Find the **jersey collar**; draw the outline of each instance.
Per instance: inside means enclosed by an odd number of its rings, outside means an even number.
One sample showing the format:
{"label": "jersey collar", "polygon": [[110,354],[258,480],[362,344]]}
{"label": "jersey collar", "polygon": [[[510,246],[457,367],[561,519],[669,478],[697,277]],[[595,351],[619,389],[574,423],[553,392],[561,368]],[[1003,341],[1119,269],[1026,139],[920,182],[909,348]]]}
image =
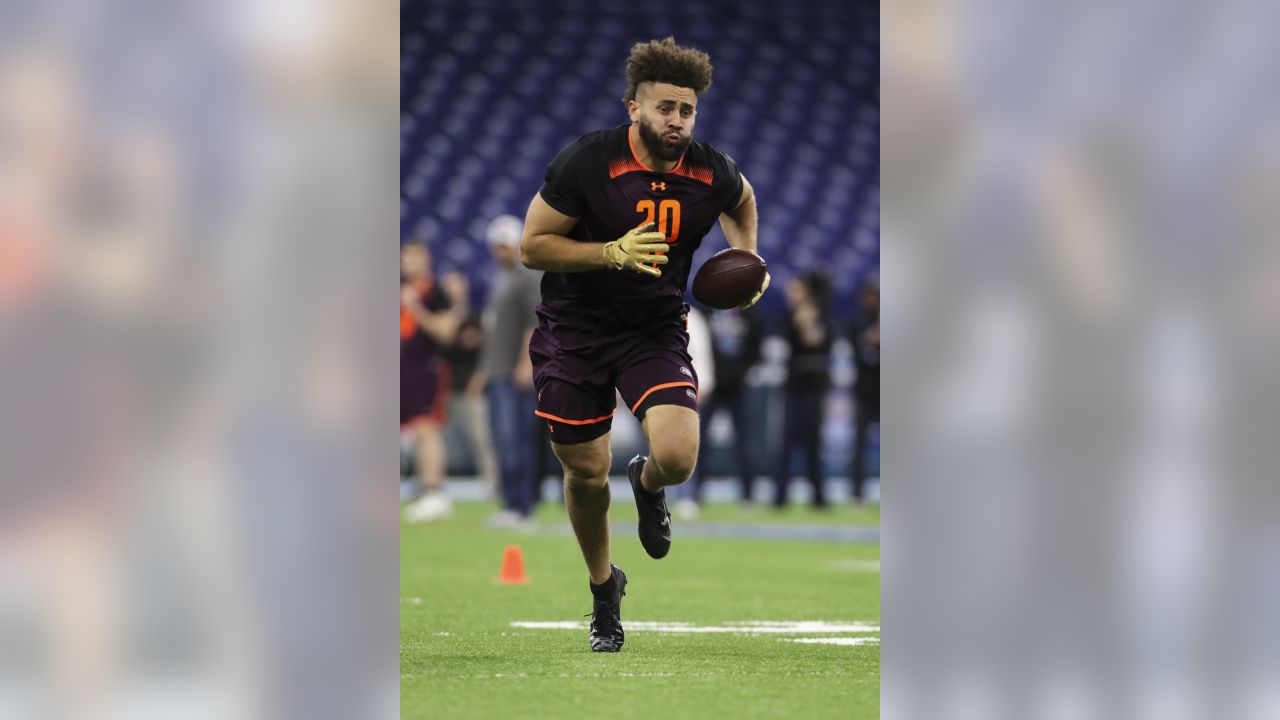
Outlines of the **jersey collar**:
{"label": "jersey collar", "polygon": [[633,159],[640,167],[649,172],[657,174],[664,174],[677,172],[681,166],[684,158],[688,151],[683,152],[676,165],[669,171],[664,172],[655,170],[649,167],[639,160],[638,156],[635,150],[630,131],[632,125],[627,125],[626,135],[629,149]]}

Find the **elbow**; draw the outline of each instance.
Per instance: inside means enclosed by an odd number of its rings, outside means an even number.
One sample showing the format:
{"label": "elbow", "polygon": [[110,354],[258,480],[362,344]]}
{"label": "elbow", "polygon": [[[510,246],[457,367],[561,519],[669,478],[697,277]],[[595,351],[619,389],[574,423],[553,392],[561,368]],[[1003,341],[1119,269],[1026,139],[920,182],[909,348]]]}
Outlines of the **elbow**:
{"label": "elbow", "polygon": [[522,237],[519,246],[519,260],[523,266],[529,269],[541,269],[537,267],[531,247],[532,241],[532,237]]}

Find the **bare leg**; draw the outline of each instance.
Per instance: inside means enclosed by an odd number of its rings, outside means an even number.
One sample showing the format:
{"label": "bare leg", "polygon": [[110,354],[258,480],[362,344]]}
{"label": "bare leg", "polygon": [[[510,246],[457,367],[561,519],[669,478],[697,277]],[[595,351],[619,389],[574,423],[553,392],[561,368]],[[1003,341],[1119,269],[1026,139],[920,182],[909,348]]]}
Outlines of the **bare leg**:
{"label": "bare leg", "polygon": [[611,496],[608,481],[608,473],[611,459],[610,436],[607,432],[603,437],[584,443],[566,445],[553,443],[552,446],[564,469],[565,502],[573,528],[589,571],[591,583],[598,584],[606,582],[611,577],[608,517]]}
{"label": "bare leg", "polygon": [[437,425],[427,422],[419,422],[415,428],[416,454],[419,478],[423,491],[422,495],[406,509],[405,519],[411,522],[427,522],[446,517],[451,513],[451,502],[444,492],[443,483],[446,464],[442,429]]}
{"label": "bare leg", "polygon": [[497,463],[490,430],[490,422],[487,404],[483,396],[478,397],[467,397],[464,403],[464,414],[462,418],[467,435],[475,452],[477,469],[489,488],[493,497],[502,497]]}
{"label": "bare leg", "polygon": [[419,423],[417,430],[417,460],[420,480],[426,493],[436,493],[442,490],[445,465],[444,447],[441,428],[428,422]]}
{"label": "bare leg", "polygon": [[689,478],[696,464],[699,446],[699,421],[697,412],[689,408],[675,405],[659,405],[648,409],[642,424],[650,446],[650,456],[644,465],[640,482],[647,491],[656,492],[669,485],[679,485]]}

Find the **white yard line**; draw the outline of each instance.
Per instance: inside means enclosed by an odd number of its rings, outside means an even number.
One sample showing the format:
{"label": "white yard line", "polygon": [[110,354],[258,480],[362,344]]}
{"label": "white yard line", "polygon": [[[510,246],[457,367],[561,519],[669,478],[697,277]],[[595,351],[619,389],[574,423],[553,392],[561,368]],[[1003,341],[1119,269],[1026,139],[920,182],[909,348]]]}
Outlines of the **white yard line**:
{"label": "white yard line", "polygon": [[758,632],[801,632],[805,633],[814,632],[880,632],[880,626],[876,625],[854,621],[747,621],[725,623],[730,626],[742,626]]}
{"label": "white yard line", "polygon": [[785,638],[784,641],[807,644],[825,644],[850,646],[880,644],[879,638],[869,637],[820,637],[818,638]]}
{"label": "white yard line", "polygon": [[[649,631],[663,633],[719,633],[742,634],[801,634],[824,633],[879,633],[880,625],[860,622],[778,621],[737,622],[707,626],[680,622],[624,621],[625,630]],[[589,626],[585,621],[517,621],[510,623],[511,627],[531,629],[583,630]]]}
{"label": "white yard line", "polygon": [[530,629],[554,629],[577,630],[587,627],[587,623],[579,621],[551,621],[545,622],[523,621],[510,622],[511,627]]}

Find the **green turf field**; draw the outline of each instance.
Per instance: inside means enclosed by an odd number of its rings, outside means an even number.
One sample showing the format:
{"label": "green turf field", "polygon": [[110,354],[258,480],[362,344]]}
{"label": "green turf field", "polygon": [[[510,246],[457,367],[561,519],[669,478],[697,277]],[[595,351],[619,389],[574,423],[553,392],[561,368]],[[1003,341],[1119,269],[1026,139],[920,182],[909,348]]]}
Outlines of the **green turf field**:
{"label": "green turf field", "polygon": [[[563,509],[545,503],[539,514],[540,529],[533,534],[484,528],[493,504],[458,504],[452,518],[431,524],[401,526],[401,716],[407,718],[710,718],[875,718],[879,716],[879,545],[873,544],[681,536],[681,520],[673,518],[674,541],[670,556],[655,562],[643,552],[635,533],[635,507],[618,491],[611,511],[614,562],[628,574],[629,583],[621,610],[627,643],[619,654],[591,654],[585,629],[532,629],[512,626],[518,622],[588,622],[591,608],[585,569]],[[747,512],[728,505],[708,507],[698,523],[747,525],[804,524],[878,525],[879,508],[837,508],[820,515],[801,507],[779,514],[766,509]],[[819,621],[867,624],[873,631],[751,633],[747,622]],[[520,544],[530,582],[525,585],[497,585],[504,546]],[[861,638],[859,645],[801,644],[799,638]],[[635,628],[639,622],[661,623],[704,632],[669,632]]]}

